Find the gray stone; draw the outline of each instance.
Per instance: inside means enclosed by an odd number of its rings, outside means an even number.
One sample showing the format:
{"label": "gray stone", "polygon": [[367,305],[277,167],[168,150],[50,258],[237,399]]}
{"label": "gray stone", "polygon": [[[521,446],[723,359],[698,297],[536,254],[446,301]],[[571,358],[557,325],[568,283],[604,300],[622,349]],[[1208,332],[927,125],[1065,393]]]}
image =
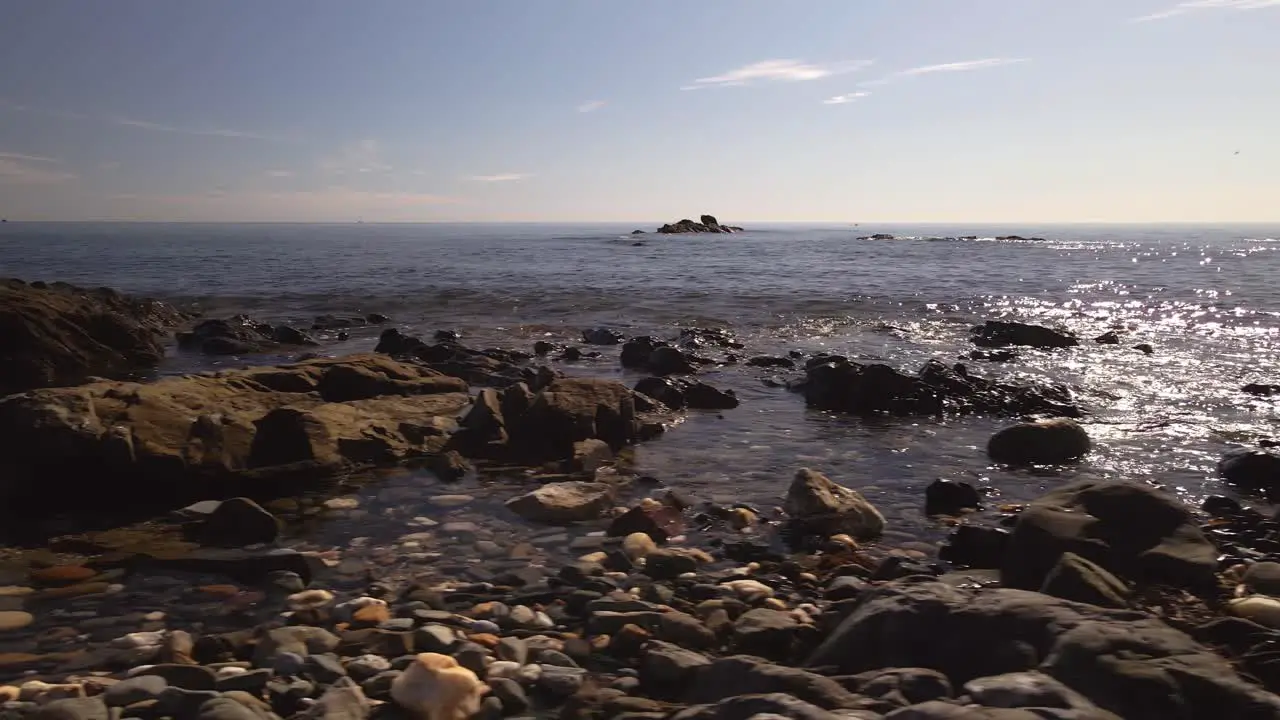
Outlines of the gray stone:
{"label": "gray stone", "polygon": [[472,671],[479,677],[485,677],[486,660],[489,655],[488,650],[482,646],[471,642],[464,642],[453,654],[454,659],[462,666]]}
{"label": "gray stone", "polygon": [[500,638],[500,640],[494,650],[495,654],[499,659],[504,660],[512,661],[522,665],[528,663],[529,651],[527,642],[522,638],[511,636]]}
{"label": "gray stone", "polygon": [[507,678],[489,678],[488,684],[493,695],[501,702],[504,713],[511,715],[525,712],[529,707],[529,701],[521,685],[514,680]]}
{"label": "gray stone", "polygon": [[391,702],[391,688],[397,678],[403,674],[402,670],[393,669],[379,673],[361,683],[361,687],[367,697],[371,699]]}
{"label": "gray stone", "polygon": [[309,717],[318,720],[365,720],[372,711],[372,707],[359,686],[349,678],[340,678],[327,689],[308,713]]}
{"label": "gray stone", "polygon": [[421,652],[431,652],[447,654],[458,644],[459,640],[454,629],[443,625],[435,624],[428,624],[415,631],[414,639],[416,648]]}
{"label": "gray stone", "polygon": [[578,692],[582,687],[585,680],[586,670],[579,668],[574,668],[543,664],[539,666],[542,670],[538,680],[539,687],[554,696],[563,697],[568,697]]}
{"label": "gray stone", "polygon": [[195,665],[173,664],[159,664],[147,668],[138,674],[143,675],[151,675],[158,676],[166,680],[169,686],[189,690],[203,691],[216,689],[216,674],[208,668]]}
{"label": "gray stone", "polygon": [[832,679],[797,668],[771,664],[752,656],[732,656],[718,659],[700,670],[685,694],[684,701],[692,704],[717,702],[741,694],[744,690],[759,694],[783,693],[826,710],[860,707],[860,699]]}
{"label": "gray stone", "polygon": [[885,520],[878,510],[857,491],[837,484],[822,474],[807,468],[802,468],[795,476],[787,492],[784,508],[790,517],[788,525],[801,534],[827,536],[844,533],[859,539],[867,539],[879,536],[885,527]]}
{"label": "gray stone", "polygon": [[1120,608],[1128,607],[1129,588],[1121,581],[1098,565],[1075,554],[1069,552],[1063,554],[1056,566],[1050,573],[1040,591],[1044,594],[1103,607]]}
{"label": "gray stone", "polygon": [[540,664],[571,668],[577,668],[580,666],[571,658],[562,652],[555,650],[548,649],[538,652],[538,661]]}
{"label": "gray stone", "polygon": [[159,695],[170,685],[164,678],[153,675],[144,675],[126,679],[109,687],[103,695],[103,699],[109,707],[121,707],[145,701],[158,699]]}
{"label": "gray stone", "polygon": [[645,686],[653,688],[664,694],[675,695],[690,683],[700,668],[710,665],[711,661],[705,656],[692,650],[688,650],[671,643],[656,640],[646,643],[640,665],[640,680]]}
{"label": "gray stone", "polygon": [[950,698],[953,694],[953,689],[947,677],[938,671],[924,668],[894,668],[869,671],[854,677],[857,693],[869,697],[888,700],[899,705],[905,706]]}
{"label": "gray stone", "polygon": [[193,717],[198,714],[201,707],[210,700],[218,698],[219,694],[212,690],[188,690],[178,687],[170,686],[162,692],[155,707],[156,711],[162,715],[168,715],[180,718],[186,718]]}
{"label": "gray stone", "polygon": [[315,653],[325,653],[334,651],[341,642],[339,638],[323,628],[303,626],[289,626],[269,630],[256,646],[253,660],[255,667],[271,667],[276,656],[282,652],[290,652],[303,657]]}
{"label": "gray stone", "polygon": [[216,685],[216,690],[223,693],[235,691],[243,691],[260,695],[273,675],[272,669],[263,668],[233,675],[219,679]]}
{"label": "gray stone", "polygon": [[310,655],[305,661],[304,670],[310,678],[324,685],[331,685],[339,679],[347,676],[347,671],[338,657],[331,653]]}
{"label": "gray stone", "polygon": [[1038,591],[1065,552],[1075,553],[1126,581],[1173,585],[1194,590],[1216,588],[1217,550],[1201,531],[1194,515],[1175,495],[1138,483],[1118,481],[1084,481],[1066,485],[1038,499],[1019,515],[1002,564],[1002,580],[1007,586]]}
{"label": "gray stone", "polygon": [[299,675],[304,668],[305,658],[298,654],[290,652],[280,652],[272,659],[271,668],[276,675],[291,677]]}
{"label": "gray stone", "polygon": [[613,505],[614,487],[605,483],[568,481],[547,484],[507,502],[506,507],[524,518],[536,522],[554,524],[560,524],[597,519],[603,511]]}
{"label": "gray stone", "polygon": [[347,660],[344,665],[348,674],[358,682],[369,678],[380,673],[391,669],[391,664],[389,660],[381,656],[372,654],[366,654]]}
{"label": "gray stone", "polygon": [[1009,708],[1054,708],[1073,709],[1092,712],[1100,718],[1112,715],[1097,708],[1083,696],[1051,677],[1035,670],[976,679],[964,684],[964,690],[975,703],[988,707]]}
{"label": "gray stone", "polygon": [[272,514],[250,499],[241,497],[228,499],[220,504],[208,517],[201,526],[199,531],[202,542],[208,545],[235,547],[259,543],[270,543],[275,541],[280,531],[280,522]]}
{"label": "gray stone", "polygon": [[741,615],[734,623],[732,633],[732,645],[735,652],[780,660],[789,659],[799,631],[801,627],[797,621],[790,613],[766,608],[755,608]]}
{"label": "gray stone", "polygon": [[257,710],[233,699],[225,697],[215,697],[204,702],[198,709],[197,720],[263,720],[269,715],[261,710]]}
{"label": "gray stone", "polygon": [[32,720],[109,720],[112,713],[100,697],[91,697],[89,698],[68,698],[54,700],[42,706],[29,716]]}
{"label": "gray stone", "polygon": [[1242,579],[1242,583],[1248,586],[1256,593],[1274,596],[1280,596],[1280,563],[1274,562],[1258,562],[1247,567]]}

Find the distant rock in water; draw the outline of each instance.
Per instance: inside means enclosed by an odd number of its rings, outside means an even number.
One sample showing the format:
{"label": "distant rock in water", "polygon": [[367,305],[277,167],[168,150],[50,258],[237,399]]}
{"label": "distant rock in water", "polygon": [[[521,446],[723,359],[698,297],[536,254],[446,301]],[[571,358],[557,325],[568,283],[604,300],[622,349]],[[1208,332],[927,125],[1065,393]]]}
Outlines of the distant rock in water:
{"label": "distant rock in water", "polygon": [[673,224],[667,224],[658,229],[657,233],[666,234],[703,233],[719,234],[739,232],[743,232],[743,228],[734,226],[721,225],[713,215],[702,215],[699,223],[689,219],[683,219]]}
{"label": "distant rock in water", "polygon": [[213,319],[202,321],[190,330],[177,334],[178,344],[181,349],[200,352],[207,355],[232,355],[270,352],[289,346],[314,346],[318,344],[304,332],[291,327],[258,322],[244,315],[236,315],[229,319]]}
{"label": "distant rock in water", "polygon": [[893,240],[897,238],[893,234],[883,233],[877,233],[871,235],[858,237],[857,240]]}
{"label": "distant rock in water", "polygon": [[152,368],[164,357],[164,345],[168,330],[186,319],[176,309],[158,301],[128,297],[108,288],[86,289],[62,283],[25,282],[18,280],[2,280],[0,284],[0,378],[0,396],[33,388],[75,384],[94,376],[121,377]]}

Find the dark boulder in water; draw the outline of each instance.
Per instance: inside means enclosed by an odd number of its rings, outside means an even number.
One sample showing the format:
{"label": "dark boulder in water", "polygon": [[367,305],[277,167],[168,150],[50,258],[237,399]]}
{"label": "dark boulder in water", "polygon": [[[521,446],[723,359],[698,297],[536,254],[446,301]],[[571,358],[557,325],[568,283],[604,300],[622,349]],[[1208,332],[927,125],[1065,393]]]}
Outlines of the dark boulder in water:
{"label": "dark boulder in water", "polygon": [[1018,356],[1017,352],[1009,349],[997,349],[995,350],[974,350],[969,353],[967,357],[971,360],[993,362],[1010,362],[1016,360]]}
{"label": "dark boulder in water", "polygon": [[937,479],[926,488],[926,515],[957,515],[967,510],[975,510],[982,507],[981,496],[977,489],[969,483]]}
{"label": "dark boulder in water", "polygon": [[1270,498],[1280,498],[1280,456],[1261,450],[1241,448],[1227,452],[1218,463],[1219,473],[1228,481],[1246,490],[1262,493]]}
{"label": "dark boulder in water", "polygon": [[244,315],[237,315],[227,319],[211,319],[200,322],[192,328],[177,335],[178,344],[181,349],[211,355],[234,355],[272,352],[289,347],[314,346],[318,344],[304,332],[288,326],[257,322]]}
{"label": "dark boulder in water", "polygon": [[880,415],[938,415],[947,413],[1044,414],[1077,417],[1082,413],[1074,404],[1070,391],[1062,386],[1034,384],[1023,385],[984,379],[971,374],[960,364],[951,369],[937,361],[930,361],[914,376],[882,364],[859,364],[838,356],[812,358],[807,367],[806,380],[797,388],[803,390],[808,405],[814,408],[865,416]]}
{"label": "dark boulder in water", "polygon": [[584,343],[591,345],[615,345],[621,343],[625,336],[620,332],[607,328],[594,328],[583,331],[582,335]]}
{"label": "dark boulder in water", "polygon": [[1120,335],[1115,329],[1104,333],[1093,339],[1096,344],[1117,345],[1120,343]]}
{"label": "dark boulder in water", "polygon": [[1140,351],[1145,354],[1150,355],[1154,353],[1154,349],[1152,345],[1148,343],[1143,343],[1136,345],[1132,348]]}
{"label": "dark boulder in water", "polygon": [[1011,346],[1027,346],[1041,348],[1059,348],[1079,345],[1079,339],[1072,333],[1043,326],[1023,323],[988,320],[983,325],[972,328],[970,332],[972,341],[978,346],[997,348]]}
{"label": "dark boulder in water", "polygon": [[106,288],[89,290],[61,283],[26,283],[19,280],[2,280],[0,288],[0,396],[33,388],[76,384],[92,376],[123,377],[154,368],[164,356],[164,342],[169,329],[185,319],[183,315],[165,303],[126,296]]}
{"label": "dark boulder in water", "polygon": [[990,438],[987,449],[989,457],[997,462],[1019,465],[1046,464],[1060,464],[1076,460],[1087,454],[1091,448],[1091,441],[1085,429],[1073,420],[1064,417],[1034,422],[1025,422],[1002,429]]}
{"label": "dark boulder in water", "polygon": [[739,401],[732,391],[724,391],[702,382],[686,379],[651,377],[639,381],[635,387],[635,391],[652,398],[672,409],[724,410],[738,407]]}
{"label": "dark boulder in water", "polygon": [[1263,397],[1269,397],[1280,393],[1280,385],[1270,384],[1251,383],[1243,387],[1240,391],[1250,394]]}

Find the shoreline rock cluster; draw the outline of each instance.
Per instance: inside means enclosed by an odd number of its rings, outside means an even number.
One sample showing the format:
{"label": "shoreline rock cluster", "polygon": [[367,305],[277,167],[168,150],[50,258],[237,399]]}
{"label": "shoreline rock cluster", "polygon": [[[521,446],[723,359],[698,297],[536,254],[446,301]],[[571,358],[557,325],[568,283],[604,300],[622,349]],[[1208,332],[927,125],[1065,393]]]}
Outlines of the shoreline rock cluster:
{"label": "shoreline rock cluster", "polygon": [[[105,291],[9,284],[6,309],[25,328],[47,329],[60,311],[84,320],[96,301],[128,328],[126,343],[100,343],[93,319],[76,324],[75,364],[60,364],[46,334],[29,333],[16,354],[31,370],[23,382],[49,385],[0,398],[0,495],[8,507],[110,510],[108,494],[156,511],[192,499],[170,541],[102,546],[70,538],[19,566],[0,564],[0,713],[15,720],[228,720],[511,717],[642,720],[1045,718],[1075,719],[1280,718],[1280,556],[1275,517],[1220,497],[1206,503],[1207,523],[1170,493],[1136,481],[1086,481],[1058,487],[1026,507],[1001,507],[993,523],[975,519],[986,498],[970,485],[938,481],[925,493],[924,510],[953,528],[938,553],[879,544],[888,521],[862,493],[809,468],[797,471],[775,511],[743,507],[699,508],[612,465],[624,447],[653,438],[679,409],[731,410],[740,400],[698,379],[699,369],[735,364],[804,373],[793,385],[812,407],[870,417],[977,412],[1026,417],[993,436],[986,451],[997,463],[1071,463],[1089,451],[1090,441],[1068,388],[992,381],[935,361],[913,374],[832,356],[752,357],[728,332],[690,329],[669,341],[588,330],[585,343],[618,347],[620,364],[649,373],[633,389],[618,382],[565,377],[521,352],[468,349],[446,332],[429,343],[388,327],[373,353],[137,382],[78,377],[94,365],[122,371],[151,361],[142,340],[158,343],[185,319]],[[534,480],[499,511],[555,528],[571,559],[561,562],[495,534],[475,541],[474,559],[420,552],[446,535],[481,538],[475,524],[421,521],[377,562],[345,561],[326,550],[298,552],[280,546],[282,523],[253,497],[405,461],[426,463],[443,481],[470,472],[472,464],[518,467]],[[1224,457],[1222,475],[1246,490],[1264,494],[1280,485],[1276,456],[1259,450]],[[1055,334],[989,323],[973,333],[978,345],[1071,347]],[[459,570],[451,576],[395,574],[397,551]],[[280,343],[278,332],[239,320],[213,334],[253,347],[251,332]],[[204,604],[147,603],[158,592]]]}

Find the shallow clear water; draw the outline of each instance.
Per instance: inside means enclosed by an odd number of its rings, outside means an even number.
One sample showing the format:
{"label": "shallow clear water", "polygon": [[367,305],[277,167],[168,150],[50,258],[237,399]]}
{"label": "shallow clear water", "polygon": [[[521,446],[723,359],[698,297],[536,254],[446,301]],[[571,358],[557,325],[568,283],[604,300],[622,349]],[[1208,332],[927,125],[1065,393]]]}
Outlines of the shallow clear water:
{"label": "shallow clear water", "polygon": [[[992,469],[981,450],[999,419],[975,418],[868,423],[806,411],[801,398],[761,382],[777,372],[746,368],[711,370],[704,380],[737,390],[743,406],[721,414],[694,414],[663,438],[636,450],[636,470],[706,499],[775,506],[796,467],[809,465],[867,493],[905,534],[932,536],[938,529],[919,515],[924,485],[937,477],[980,481],[1013,502],[1077,477],[1128,477],[1167,483],[1191,499],[1222,490],[1213,467],[1224,448],[1280,434],[1277,403],[1238,392],[1248,382],[1280,382],[1280,290],[1280,227],[1108,226],[1029,227],[929,226],[777,226],[729,236],[630,236],[631,225],[166,225],[10,223],[0,226],[0,275],[107,286],[190,304],[216,316],[244,310],[260,318],[305,324],[320,313],[383,312],[408,331],[455,329],[471,344],[526,347],[539,338],[573,342],[584,328],[605,325],[633,334],[673,334],[678,326],[730,326],[752,353],[827,350],[913,369],[932,356],[952,363],[969,350],[967,328],[982,319],[1007,317],[1068,327],[1089,338],[1115,327],[1126,331],[1122,345],[1025,352],[1013,364],[968,363],[979,374],[1020,373],[1066,381],[1076,388],[1090,414],[1087,423],[1098,449],[1078,467],[1033,472]],[[400,501],[383,517],[398,528],[406,517],[448,515],[437,508]],[[563,368],[577,375],[618,376],[616,354]],[[369,349],[373,330],[325,346],[330,354]],[[184,371],[216,365],[206,359],[174,356],[165,370]],[[858,236],[884,232],[899,240],[857,240]],[[1156,347],[1152,356],[1130,349],[1140,341]],[[1011,233],[1045,240],[997,240]]]}

